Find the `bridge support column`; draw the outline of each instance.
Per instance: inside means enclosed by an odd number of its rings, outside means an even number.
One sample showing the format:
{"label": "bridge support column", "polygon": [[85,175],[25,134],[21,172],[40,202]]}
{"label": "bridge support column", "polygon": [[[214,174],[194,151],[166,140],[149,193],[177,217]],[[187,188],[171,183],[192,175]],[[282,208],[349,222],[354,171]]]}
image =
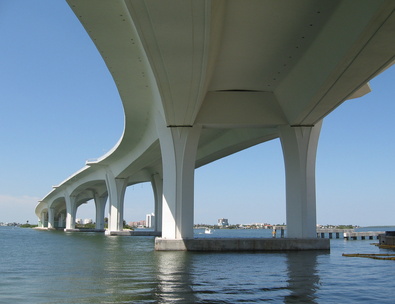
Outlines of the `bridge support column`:
{"label": "bridge support column", "polygon": [[109,169],[106,175],[106,183],[108,192],[109,204],[108,229],[106,233],[111,235],[111,232],[119,231],[123,231],[123,219],[124,197],[127,184],[127,180],[123,179],[116,179],[113,174]]}
{"label": "bridge support column", "polygon": [[41,211],[40,224],[41,222],[41,227],[44,228],[45,226],[46,213],[43,211],[42,213]]}
{"label": "bridge support column", "polygon": [[104,220],[105,206],[108,196],[100,197],[96,192],[94,195],[94,199],[96,212],[95,223],[96,221],[95,228],[95,229],[102,230],[104,229]]}
{"label": "bridge support column", "polygon": [[162,239],[184,239],[193,238],[194,204],[194,173],[197,147],[201,130],[201,126],[196,126],[163,127],[158,129],[161,147],[163,166],[163,189],[162,232]]}
{"label": "bridge support column", "polygon": [[319,135],[321,129],[322,121],[313,126],[280,126],[280,137],[284,156],[286,179],[286,207],[287,229],[287,236],[290,238],[316,238],[316,204],[315,181],[315,173],[316,153]]}
{"label": "bridge support column", "polygon": [[155,217],[155,231],[158,232],[162,232],[162,206],[163,186],[163,179],[158,175],[160,174],[156,174],[151,177],[151,183],[153,190],[155,202],[155,211],[154,209]]}
{"label": "bridge support column", "polygon": [[59,216],[58,223],[58,227],[65,227],[65,222],[64,224],[65,220],[65,214],[62,212]]}
{"label": "bridge support column", "polygon": [[76,198],[73,196],[65,195],[66,205],[67,214],[66,217],[66,226],[65,231],[75,229],[76,209],[77,211],[76,204]]}
{"label": "bridge support column", "polygon": [[55,227],[55,219],[54,208],[50,207],[49,209],[48,207],[48,229],[54,229]]}

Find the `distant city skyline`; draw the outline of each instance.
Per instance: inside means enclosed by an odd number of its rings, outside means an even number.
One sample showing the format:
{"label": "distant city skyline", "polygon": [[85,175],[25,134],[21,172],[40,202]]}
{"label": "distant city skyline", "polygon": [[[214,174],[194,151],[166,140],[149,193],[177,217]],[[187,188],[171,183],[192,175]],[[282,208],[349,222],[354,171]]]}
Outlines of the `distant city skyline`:
{"label": "distant city skyline", "polygon": [[[37,2],[14,0],[1,2],[0,34],[2,38],[0,42],[3,58],[0,74],[2,86],[0,109],[0,140],[2,144],[0,152],[0,222],[38,223],[34,210],[37,203],[56,185],[84,166],[85,160],[101,156],[111,149],[122,135],[123,125],[123,113],[121,101],[113,81],[97,50],[66,2],[47,0]],[[349,224],[365,226],[394,224],[395,202],[393,191],[395,184],[395,127],[393,120],[395,109],[395,68],[393,66],[371,81],[372,92],[361,98],[347,101],[324,120],[318,147],[316,171],[317,224]],[[229,223],[242,224],[258,222],[285,223],[285,184],[284,167],[280,141],[276,139],[219,160],[196,170],[195,179],[195,223],[216,223],[219,218],[229,218]],[[148,183],[130,186],[126,191],[124,218],[126,222],[144,219],[146,214],[153,212],[154,199],[151,187]],[[94,218],[94,203],[90,202],[77,210],[77,218]]]}

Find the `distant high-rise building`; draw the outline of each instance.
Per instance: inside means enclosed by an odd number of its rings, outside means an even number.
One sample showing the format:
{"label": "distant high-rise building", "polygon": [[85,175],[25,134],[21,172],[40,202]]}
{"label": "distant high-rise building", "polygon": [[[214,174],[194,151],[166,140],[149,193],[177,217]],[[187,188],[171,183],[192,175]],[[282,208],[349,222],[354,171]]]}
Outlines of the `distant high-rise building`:
{"label": "distant high-rise building", "polygon": [[149,214],[147,214],[146,217],[146,227],[149,228],[155,228],[155,214],[153,213]]}
{"label": "distant high-rise building", "polygon": [[218,219],[218,226],[229,226],[229,224],[228,219],[220,218],[222,219]]}

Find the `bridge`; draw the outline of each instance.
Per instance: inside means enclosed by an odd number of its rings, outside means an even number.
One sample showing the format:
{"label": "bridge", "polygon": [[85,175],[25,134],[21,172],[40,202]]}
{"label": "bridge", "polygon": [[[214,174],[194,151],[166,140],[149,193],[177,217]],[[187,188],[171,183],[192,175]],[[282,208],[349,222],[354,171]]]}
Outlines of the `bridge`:
{"label": "bridge", "polygon": [[76,210],[82,204],[93,199],[96,207],[96,229],[104,230],[105,205],[109,204],[107,235],[123,232],[123,210],[125,190],[128,186],[144,182],[151,182],[155,200],[155,225],[161,236],[157,241],[157,249],[186,249],[184,241],[193,239],[194,206],[194,169],[216,160],[260,143],[280,138],[284,155],[286,179],[286,218],[289,238],[304,240],[316,237],[315,157],[322,120],[346,100],[362,96],[370,91],[368,82],[394,62],[395,2],[390,0],[330,1],[301,0],[297,1],[241,0],[165,0],[161,1],[125,0],[67,0],[70,6],[95,44],[113,77],[122,101],[125,115],[125,125],[122,137],[113,149],[97,160],[88,161],[83,168],[58,185],[39,202],[35,210],[42,226],[49,229],[63,227],[66,231],[75,229]]}

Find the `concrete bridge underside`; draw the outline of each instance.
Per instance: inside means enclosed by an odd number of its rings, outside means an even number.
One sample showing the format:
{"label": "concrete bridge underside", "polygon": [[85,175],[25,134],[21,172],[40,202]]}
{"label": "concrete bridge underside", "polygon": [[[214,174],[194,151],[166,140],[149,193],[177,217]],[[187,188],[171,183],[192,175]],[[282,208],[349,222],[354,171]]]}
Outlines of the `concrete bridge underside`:
{"label": "concrete bridge underside", "polygon": [[288,237],[297,239],[316,238],[315,157],[322,119],[346,100],[362,96],[370,91],[368,81],[389,66],[394,61],[395,2],[390,0],[330,1],[301,0],[297,1],[245,0],[164,0],[160,1],[126,0],[67,0],[70,6],[95,44],[113,77],[119,92],[125,112],[125,125],[122,137],[113,149],[96,161],[87,162],[86,166],[53,189],[36,207],[36,214],[49,229],[56,226],[74,229],[77,206],[94,199],[96,207],[96,229],[104,229],[104,205],[109,204],[108,234],[123,230],[123,201],[126,187],[147,181],[152,183],[155,200],[156,227],[162,234],[161,243],[193,239],[194,199],[194,169],[231,154],[274,138],[280,138],[284,155],[286,175],[286,206]]}

